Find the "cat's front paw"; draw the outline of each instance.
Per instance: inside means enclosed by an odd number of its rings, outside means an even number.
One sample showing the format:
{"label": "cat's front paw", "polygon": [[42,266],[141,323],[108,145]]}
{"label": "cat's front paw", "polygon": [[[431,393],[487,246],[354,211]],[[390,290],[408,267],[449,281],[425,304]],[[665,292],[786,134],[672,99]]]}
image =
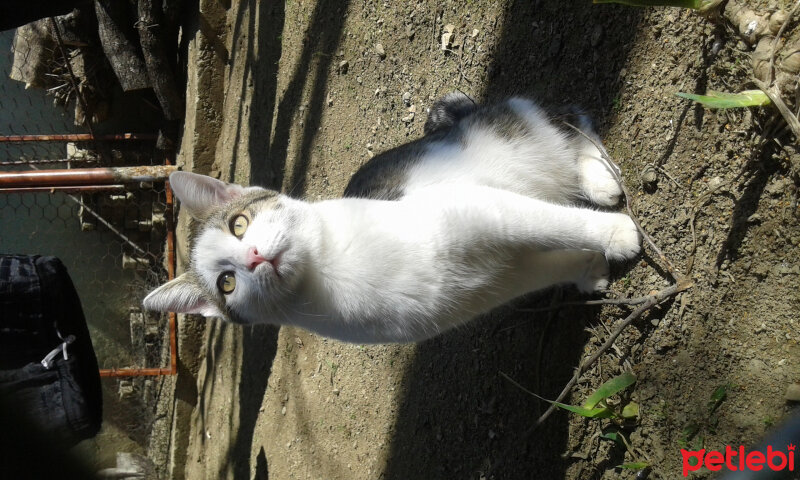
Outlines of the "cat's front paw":
{"label": "cat's front paw", "polygon": [[604,255],[598,252],[591,252],[586,265],[586,269],[581,277],[575,283],[578,290],[584,293],[590,293],[604,290],[608,287],[609,265]]}
{"label": "cat's front paw", "polygon": [[617,213],[613,214],[613,218],[609,226],[609,238],[607,246],[604,253],[607,259],[612,260],[627,260],[635,257],[641,251],[641,238],[638,230],[632,219],[626,214]]}
{"label": "cat's front paw", "polygon": [[587,145],[584,149],[579,159],[579,164],[581,180],[581,187],[585,196],[592,202],[598,205],[605,206],[613,206],[618,204],[623,192],[615,176],[609,169],[614,167],[609,165],[603,160],[599,150],[593,145]]}

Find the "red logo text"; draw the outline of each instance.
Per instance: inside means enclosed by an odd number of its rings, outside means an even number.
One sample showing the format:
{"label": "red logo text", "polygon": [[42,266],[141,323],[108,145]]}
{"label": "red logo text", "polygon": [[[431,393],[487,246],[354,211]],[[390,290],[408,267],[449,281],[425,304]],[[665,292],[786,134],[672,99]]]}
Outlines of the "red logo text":
{"label": "red logo text", "polygon": [[692,451],[681,449],[683,472],[684,477],[688,476],[689,472],[696,471],[704,466],[714,472],[726,469],[732,471],[744,470],[759,471],[766,468],[775,471],[795,471],[795,459],[794,455],[795,445],[789,444],[786,451],[775,450],[772,446],[768,446],[766,452],[758,451],[745,452],[745,446],[740,446],[736,449],[726,445],[725,451],[705,450]]}

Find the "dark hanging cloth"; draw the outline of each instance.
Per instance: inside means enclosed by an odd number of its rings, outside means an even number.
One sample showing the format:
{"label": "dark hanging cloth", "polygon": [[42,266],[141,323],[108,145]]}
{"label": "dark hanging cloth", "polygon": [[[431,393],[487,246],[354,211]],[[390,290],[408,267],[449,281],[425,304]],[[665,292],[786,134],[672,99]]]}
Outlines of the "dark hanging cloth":
{"label": "dark hanging cloth", "polygon": [[17,27],[42,18],[53,17],[67,14],[75,8],[86,6],[90,2],[87,0],[2,0],[0,3],[0,31],[6,30]]}
{"label": "dark hanging cloth", "polygon": [[102,417],[102,396],[98,366],[79,298],[65,267],[58,258],[44,256],[0,255],[0,397],[7,414],[18,415],[42,434],[43,440],[64,448],[96,435],[100,428]]}

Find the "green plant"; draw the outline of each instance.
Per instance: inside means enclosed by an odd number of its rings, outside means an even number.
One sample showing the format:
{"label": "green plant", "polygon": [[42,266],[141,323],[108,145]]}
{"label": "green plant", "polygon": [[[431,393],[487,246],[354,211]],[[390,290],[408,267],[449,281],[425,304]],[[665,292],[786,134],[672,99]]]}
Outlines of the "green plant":
{"label": "green plant", "polygon": [[749,107],[754,106],[763,106],[771,103],[769,98],[762,90],[747,90],[737,94],[726,93],[709,90],[706,95],[700,95],[681,92],[676,93],[677,96],[698,102],[707,108],[717,109]]}
{"label": "green plant", "polygon": [[728,391],[734,387],[730,384],[725,384],[716,388],[712,393],[707,403],[707,413],[705,418],[700,421],[691,421],[687,423],[683,429],[677,442],[682,448],[690,447],[694,450],[698,450],[703,448],[705,441],[705,432],[713,434],[718,423],[717,411],[722,404],[727,399]]}
{"label": "green plant", "polygon": [[523,390],[539,399],[547,402],[560,408],[588,418],[610,418],[620,420],[636,418],[639,413],[639,405],[632,401],[620,406],[612,406],[606,401],[612,396],[620,392],[636,382],[636,376],[631,372],[626,372],[605,382],[591,395],[585,401],[582,406],[575,406],[546,399],[526,389],[506,375],[501,372],[504,377]]}

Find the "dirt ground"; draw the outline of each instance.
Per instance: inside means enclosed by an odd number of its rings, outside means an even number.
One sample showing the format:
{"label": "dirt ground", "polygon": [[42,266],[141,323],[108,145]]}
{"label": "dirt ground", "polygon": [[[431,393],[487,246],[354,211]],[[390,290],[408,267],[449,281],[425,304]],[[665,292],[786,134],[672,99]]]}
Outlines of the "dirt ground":
{"label": "dirt ground", "polygon": [[[208,38],[200,64],[218,83],[197,86],[201,98],[217,84],[217,101],[201,100],[205,119],[186,132],[203,146],[182,154],[185,161],[226,180],[272,186],[310,200],[340,196],[348,179],[372,154],[421,136],[427,108],[441,95],[458,89],[484,102],[517,94],[533,97],[547,107],[579,105],[593,116],[607,148],[621,167],[641,222],[681,273],[692,267],[693,288],[637,320],[581,379],[568,400],[577,405],[604,381],[631,368],[639,378],[628,395],[642,407],[637,421],[626,428],[631,450],[599,437],[611,420],[587,420],[559,410],[537,429],[531,428],[547,405],[509,382],[500,372],[543,397],[555,399],[583,357],[594,352],[629,308],[569,306],[538,313],[520,311],[586,298],[569,288],[546,291],[501,308],[459,330],[415,346],[366,346],[343,344],[291,328],[243,327],[187,318],[183,327],[204,332],[198,353],[197,376],[183,368],[182,376],[197,389],[180,399],[193,407],[185,448],[171,469],[173,478],[302,479],[546,479],[681,478],[681,447],[715,449],[752,443],[793,411],[784,396],[788,385],[800,381],[800,288],[798,183],[787,153],[772,139],[776,115],[770,110],[708,111],[675,96],[675,92],[735,91],[748,87],[747,46],[692,12],[657,8],[645,10],[578,1],[528,0],[441,2],[327,1],[233,1],[221,15],[201,2],[199,29]],[[618,296],[637,297],[669,285],[669,279],[650,250],[640,260],[614,268],[611,290]],[[453,25],[455,42],[443,52],[439,41],[446,25]],[[637,460],[651,465],[643,475],[616,467]],[[728,392],[713,414],[707,405],[719,386]]]}

